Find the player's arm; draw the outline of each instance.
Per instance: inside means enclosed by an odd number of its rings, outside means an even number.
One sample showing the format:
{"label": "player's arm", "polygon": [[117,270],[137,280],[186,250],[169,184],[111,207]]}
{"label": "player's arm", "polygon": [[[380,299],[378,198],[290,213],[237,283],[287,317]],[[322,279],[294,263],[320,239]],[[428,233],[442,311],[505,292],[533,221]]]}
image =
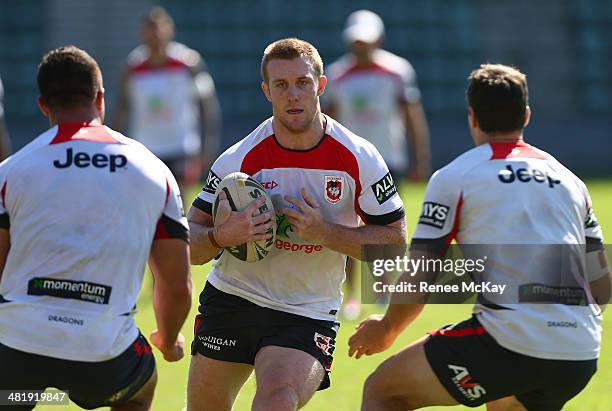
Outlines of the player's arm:
{"label": "player's arm", "polygon": [[201,57],[198,55],[194,59],[197,63],[192,66],[192,70],[196,91],[199,113],[201,136],[201,160],[203,168],[209,168],[219,149],[221,121],[221,111],[213,79]]}
{"label": "player's arm", "polygon": [[151,341],[163,354],[166,361],[177,361],[183,357],[184,339],[180,332],[191,306],[191,296],[192,288],[189,259],[189,231],[187,221],[183,214],[183,209],[178,186],[170,171],[166,167],[166,199],[162,213],[157,223],[155,235],[152,243],[149,260],[149,265],[154,277],[153,298],[153,306],[157,322],[158,329],[151,334]]}
{"label": "player's arm", "polygon": [[424,111],[421,102],[421,94],[417,84],[416,73],[410,64],[406,62],[405,66],[401,73],[402,83],[402,88],[398,96],[400,103],[406,131],[406,137],[409,148],[410,160],[409,179],[414,180],[424,180],[428,178],[431,170],[430,157],[430,152],[429,131]]}
{"label": "player's arm", "polygon": [[431,161],[429,131],[424,111],[421,102],[404,102],[402,106],[405,124],[407,132],[406,136],[408,142],[410,157],[409,179],[419,181],[427,179],[431,171]]}
{"label": "player's arm", "polygon": [[1,227],[0,230],[0,281],[1,281],[6,261],[10,247],[10,236],[8,228]]}
{"label": "player's arm", "polygon": [[3,107],[3,94],[4,94],[2,82],[0,80],[0,161],[2,161],[6,158],[11,154],[11,148],[10,141],[6,124],[4,112]]}
{"label": "player's arm", "polygon": [[189,260],[189,245],[184,239],[172,238],[153,240],[149,261],[149,265],[154,276],[153,305],[158,329],[151,336],[151,341],[163,354],[165,359],[169,361],[179,360],[183,355],[184,339],[180,332],[191,307],[191,299],[192,287]]}
{"label": "player's arm", "polygon": [[191,264],[196,265],[204,264],[212,259],[220,253],[224,247],[242,244],[249,241],[257,241],[271,238],[272,234],[266,234],[267,229],[274,226],[272,212],[263,213],[254,217],[253,215],[265,202],[265,197],[260,197],[256,199],[241,212],[232,211],[224,191],[219,194],[219,201],[216,227],[213,222],[211,204],[204,201],[198,197],[190,209],[187,217],[191,233]]}
{"label": "player's arm", "polygon": [[128,81],[129,73],[127,68],[124,68],[120,75],[118,91],[118,96],[115,109],[112,127],[114,129],[121,132],[125,132],[127,128],[130,114],[130,108],[128,86]]}
{"label": "player's arm", "polygon": [[602,311],[606,308],[606,306],[612,299],[612,277],[604,243],[603,234],[601,227],[598,222],[592,207],[591,198],[585,185],[580,182],[585,194],[586,204],[586,215],[584,223],[585,233],[586,255],[586,273],[590,288],[591,294],[595,303],[599,305]]}
{"label": "player's arm", "polygon": [[[6,158],[11,154],[11,146],[7,128],[4,115],[0,106],[0,161],[2,161]],[[1,101],[0,104],[1,106]]]}
{"label": "player's arm", "polygon": [[[462,194],[460,181],[461,177],[455,170],[445,168],[434,174],[428,184],[421,214],[418,221],[417,228],[412,240],[410,250],[410,258],[418,260],[435,259],[445,255],[449,245],[460,230],[460,211]],[[359,325],[356,332],[349,340],[349,355],[355,355],[357,359],[363,355],[371,355],[386,350],[403,330],[415,320],[424,308],[428,293],[420,292],[420,287],[416,287],[414,292],[400,293],[393,293],[388,307],[384,316],[371,316]],[[411,273],[406,272],[401,275],[397,283],[411,283],[418,284],[424,282],[431,284],[435,282],[437,273],[421,270]]]}

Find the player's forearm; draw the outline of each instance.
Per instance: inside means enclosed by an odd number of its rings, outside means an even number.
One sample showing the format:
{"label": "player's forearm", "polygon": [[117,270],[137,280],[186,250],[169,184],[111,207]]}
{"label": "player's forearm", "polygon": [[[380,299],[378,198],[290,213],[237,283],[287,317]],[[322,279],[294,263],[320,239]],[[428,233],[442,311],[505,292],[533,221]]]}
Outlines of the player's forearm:
{"label": "player's forearm", "polygon": [[216,95],[214,94],[203,100],[200,105],[201,109],[201,117],[203,124],[201,124],[202,136],[202,154],[208,158],[214,158],[218,151],[219,145],[221,122],[221,116],[219,104]]}
{"label": "player's forearm", "polygon": [[405,110],[406,126],[409,134],[407,134],[412,160],[418,167],[430,169],[430,147],[429,130],[423,109],[421,103],[415,103],[413,104],[407,104]]}
{"label": "player's forearm", "polygon": [[211,243],[208,232],[214,228],[196,223],[192,221],[189,221],[190,233],[191,238],[190,245],[190,259],[192,265],[201,265],[207,263],[219,254],[222,249],[217,247]]}
{"label": "player's forearm", "polygon": [[156,281],[154,287],[153,294],[153,303],[158,329],[164,343],[171,345],[175,342],[191,308],[191,287],[167,287],[162,281]]}
{"label": "player's forearm", "polygon": [[361,260],[363,259],[363,246],[372,244],[387,245],[402,245],[406,244],[405,225],[403,219],[393,226],[368,225],[357,227],[348,227],[336,224],[329,224],[326,230],[326,234],[322,242],[323,245],[333,250],[354,258]]}
{"label": "player's forearm", "polygon": [[[415,320],[424,308],[424,304],[416,302],[424,301],[424,297],[419,299],[419,296],[411,296],[409,304],[401,293],[392,293],[391,299],[389,305],[383,318],[383,321],[391,333],[395,336],[399,335],[403,330]],[[414,281],[414,277],[407,273],[403,273],[397,281],[397,284],[410,282]]]}
{"label": "player's forearm", "polygon": [[11,149],[10,140],[8,135],[8,131],[6,125],[3,115],[0,115],[0,161],[1,161],[8,157],[11,153]]}

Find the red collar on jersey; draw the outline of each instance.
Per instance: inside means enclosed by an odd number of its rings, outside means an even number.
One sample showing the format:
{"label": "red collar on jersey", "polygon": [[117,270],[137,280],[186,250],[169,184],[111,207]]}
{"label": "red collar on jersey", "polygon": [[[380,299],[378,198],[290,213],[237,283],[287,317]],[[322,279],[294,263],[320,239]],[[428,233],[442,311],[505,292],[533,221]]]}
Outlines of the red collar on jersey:
{"label": "red collar on jersey", "polygon": [[106,127],[100,124],[95,124],[83,122],[71,122],[67,123],[59,123],[57,129],[57,133],[50,143],[50,145],[62,143],[75,140],[84,140],[88,141],[112,143],[116,144],[119,143],[108,131]]}
{"label": "red collar on jersey", "polygon": [[528,158],[547,159],[544,155],[539,152],[533,147],[523,141],[515,141],[517,142],[503,143],[490,142],[490,145],[492,149],[492,154],[490,160],[514,158],[517,157]]}

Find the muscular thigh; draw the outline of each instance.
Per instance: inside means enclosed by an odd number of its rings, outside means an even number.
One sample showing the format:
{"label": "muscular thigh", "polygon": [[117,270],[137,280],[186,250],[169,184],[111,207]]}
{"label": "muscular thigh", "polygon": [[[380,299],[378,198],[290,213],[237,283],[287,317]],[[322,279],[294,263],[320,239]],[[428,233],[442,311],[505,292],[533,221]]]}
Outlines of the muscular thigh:
{"label": "muscular thigh", "polygon": [[255,373],[257,382],[258,390],[267,390],[272,391],[288,384],[295,391],[299,399],[299,406],[302,406],[312,397],[319,387],[325,375],[325,371],[319,360],[307,353],[298,349],[274,346],[266,346],[259,351],[255,359]]}

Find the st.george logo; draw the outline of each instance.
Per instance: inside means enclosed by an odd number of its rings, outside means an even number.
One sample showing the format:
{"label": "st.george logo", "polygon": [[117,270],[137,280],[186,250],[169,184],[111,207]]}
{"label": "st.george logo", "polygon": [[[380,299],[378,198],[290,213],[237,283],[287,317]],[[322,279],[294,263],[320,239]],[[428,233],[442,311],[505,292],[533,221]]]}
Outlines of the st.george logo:
{"label": "st.george logo", "polygon": [[325,176],[325,198],[329,203],[334,204],[338,203],[342,199],[344,186],[344,178],[341,176]]}

